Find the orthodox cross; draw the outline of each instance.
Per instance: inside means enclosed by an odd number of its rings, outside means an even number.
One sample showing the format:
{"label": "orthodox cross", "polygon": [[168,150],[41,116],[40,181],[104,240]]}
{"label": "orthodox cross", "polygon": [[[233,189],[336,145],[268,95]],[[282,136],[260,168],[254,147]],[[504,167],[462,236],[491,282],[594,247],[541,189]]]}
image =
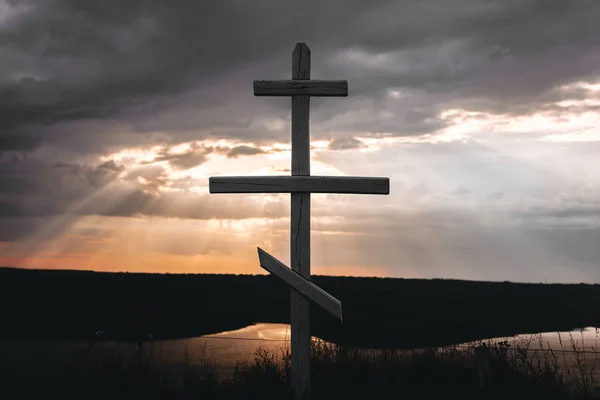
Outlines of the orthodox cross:
{"label": "orthodox cross", "polygon": [[309,124],[310,96],[345,97],[349,94],[346,80],[310,80],[310,49],[303,43],[298,43],[293,51],[292,62],[292,80],[254,80],[254,96],[292,96],[291,176],[223,177],[209,177],[209,193],[291,193],[291,269],[263,250],[258,248],[260,266],[280,278],[291,287],[291,347],[292,383],[297,400],[306,400],[310,398],[310,315],[309,300],[322,307],[342,321],[341,302],[310,281],[310,193],[389,194],[389,179],[380,177],[331,177],[310,175],[310,147]]}

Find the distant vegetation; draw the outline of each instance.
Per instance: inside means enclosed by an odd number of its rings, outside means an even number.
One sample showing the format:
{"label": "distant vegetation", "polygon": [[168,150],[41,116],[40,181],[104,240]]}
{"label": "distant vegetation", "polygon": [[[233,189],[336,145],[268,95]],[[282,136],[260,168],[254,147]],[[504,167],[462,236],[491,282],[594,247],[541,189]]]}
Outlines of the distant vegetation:
{"label": "distant vegetation", "polygon": [[[150,332],[157,339],[192,337],[240,328],[256,322],[289,323],[289,289],[274,276],[105,273],[78,271],[28,270],[0,268],[0,313],[2,320],[0,336],[23,338],[92,338],[97,331],[102,331],[104,339],[143,340]],[[332,277],[314,276],[313,281],[342,301],[344,320],[342,325],[316,306],[312,307],[312,330],[314,335],[328,341],[352,346],[385,348],[402,347],[442,346],[491,337],[499,337],[522,333],[569,330],[586,326],[600,326],[600,285],[544,284],[523,284],[504,282],[475,282],[469,281]]]}

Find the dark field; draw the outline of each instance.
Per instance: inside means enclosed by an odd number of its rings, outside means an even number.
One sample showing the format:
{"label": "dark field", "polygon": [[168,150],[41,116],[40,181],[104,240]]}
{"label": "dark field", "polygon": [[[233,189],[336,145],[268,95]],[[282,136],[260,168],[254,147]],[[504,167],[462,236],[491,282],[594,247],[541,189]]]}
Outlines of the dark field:
{"label": "dark field", "polygon": [[[181,275],[32,270],[0,268],[0,336],[8,338],[71,338],[90,339],[98,329],[104,332],[103,339],[142,341],[151,332],[155,340],[192,337],[240,328],[258,322],[289,323],[289,288],[272,276],[226,275]],[[314,276],[312,281],[342,301],[344,318],[343,325],[316,306],[312,307],[312,334],[330,342],[353,346],[377,348],[405,348],[448,345],[485,338],[546,331],[564,331],[587,326],[600,326],[600,285],[531,284],[445,280],[429,280]]]}

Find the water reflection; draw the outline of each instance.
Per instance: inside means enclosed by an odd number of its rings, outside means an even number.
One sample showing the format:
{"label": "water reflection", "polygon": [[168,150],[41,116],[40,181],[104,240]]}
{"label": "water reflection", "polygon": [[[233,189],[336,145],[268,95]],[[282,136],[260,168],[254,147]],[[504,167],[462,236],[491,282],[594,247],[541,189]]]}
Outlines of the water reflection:
{"label": "water reflection", "polygon": [[188,353],[202,358],[208,356],[217,361],[221,371],[232,371],[238,361],[252,360],[256,351],[260,346],[280,356],[289,343],[290,335],[290,327],[286,324],[256,324],[237,330],[218,333],[195,338],[171,341],[168,346],[172,353],[181,354],[187,349]]}
{"label": "water reflection", "polygon": [[513,348],[527,346],[532,349],[549,348],[556,351],[561,350],[578,350],[593,351],[597,349],[598,342],[600,338],[600,332],[599,328],[591,327],[570,331],[541,333],[535,334],[522,334],[514,336],[489,339],[488,340],[493,342],[504,341],[508,341]]}
{"label": "water reflection", "polygon": [[[196,362],[209,359],[214,360],[221,375],[230,374],[238,361],[253,360],[257,348],[262,347],[278,355],[289,345],[290,327],[286,324],[265,324],[253,325],[237,330],[188,339],[161,341],[148,341],[143,344],[144,357],[175,366],[182,365],[186,362]],[[82,358],[93,359],[111,353],[118,353],[133,361],[131,356],[139,352],[137,343],[98,342],[90,350],[89,343],[84,341],[16,340],[0,340],[0,353],[5,362],[23,365],[54,365],[72,362]],[[506,341],[511,345],[511,349],[524,348],[534,351],[551,349],[555,351],[566,351],[560,357],[567,365],[576,362],[576,351],[590,351],[584,355],[593,366],[597,358],[596,352],[600,336],[598,328],[588,327],[583,329],[569,332],[555,332],[535,334],[523,334],[510,337],[502,337],[487,339],[490,343]],[[467,347],[473,343],[458,345]]]}
{"label": "water reflection", "polygon": [[[178,341],[169,345],[173,348],[180,346],[187,346],[188,350],[198,354],[203,347],[207,353],[215,358],[224,371],[232,370],[237,360],[252,359],[255,352],[260,346],[280,355],[282,347],[289,345],[290,327],[286,324],[256,324],[242,329],[196,338]],[[576,352],[588,351],[591,353],[582,353],[586,359],[595,361],[598,357],[595,353],[600,339],[600,331],[592,326],[568,332],[552,332],[533,334],[522,334],[514,336],[483,339],[484,342],[493,343],[505,341],[511,345],[511,349],[529,349],[526,351],[532,352],[551,349],[561,355],[562,362],[569,365],[576,362]],[[458,346],[470,347],[475,343],[465,343]],[[564,352],[564,357],[559,352]]]}
{"label": "water reflection", "polygon": [[471,347],[482,342],[491,345],[500,342],[505,342],[508,346],[507,351],[511,356],[519,358],[525,356],[531,360],[539,360],[543,366],[546,361],[551,365],[557,364],[563,370],[579,371],[581,373],[585,370],[593,373],[595,381],[600,381],[600,369],[596,368],[598,360],[598,344],[600,337],[600,329],[593,327],[587,327],[571,331],[538,333],[534,334],[521,334],[509,337],[498,337],[472,343],[464,343],[463,347]]}

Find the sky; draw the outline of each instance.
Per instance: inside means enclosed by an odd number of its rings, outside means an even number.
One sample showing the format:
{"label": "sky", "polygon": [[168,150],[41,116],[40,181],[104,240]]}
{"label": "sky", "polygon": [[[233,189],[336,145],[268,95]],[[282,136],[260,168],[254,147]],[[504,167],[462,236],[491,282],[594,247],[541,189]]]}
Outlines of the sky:
{"label": "sky", "polygon": [[589,0],[251,1],[0,0],[0,265],[33,268],[190,273],[264,274],[258,263],[257,246],[289,265],[290,194],[208,194],[209,176],[290,175],[291,98],[253,96],[253,79],[291,79],[291,56],[296,43],[305,42],[312,51],[312,79],[348,80],[348,98],[311,98],[311,174],[320,175],[390,177],[390,195],[312,194],[311,252],[312,274],[416,278],[437,278],[529,282],[600,282],[600,1]]}

